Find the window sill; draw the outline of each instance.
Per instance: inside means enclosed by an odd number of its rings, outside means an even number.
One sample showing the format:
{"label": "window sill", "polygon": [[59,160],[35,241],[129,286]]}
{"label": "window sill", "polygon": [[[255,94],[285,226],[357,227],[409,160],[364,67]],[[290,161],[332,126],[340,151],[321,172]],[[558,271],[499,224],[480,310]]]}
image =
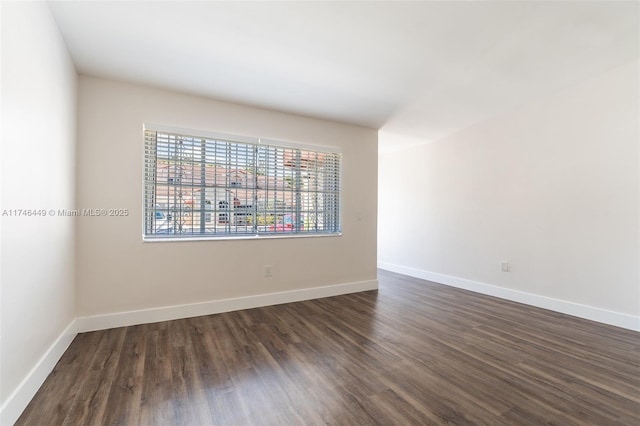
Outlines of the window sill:
{"label": "window sill", "polygon": [[293,239],[300,238],[336,237],[342,236],[342,232],[338,233],[291,234],[283,235],[277,234],[255,235],[227,236],[200,236],[178,237],[169,236],[165,237],[143,237],[143,243],[170,242],[183,242],[206,241],[228,241],[251,240]]}

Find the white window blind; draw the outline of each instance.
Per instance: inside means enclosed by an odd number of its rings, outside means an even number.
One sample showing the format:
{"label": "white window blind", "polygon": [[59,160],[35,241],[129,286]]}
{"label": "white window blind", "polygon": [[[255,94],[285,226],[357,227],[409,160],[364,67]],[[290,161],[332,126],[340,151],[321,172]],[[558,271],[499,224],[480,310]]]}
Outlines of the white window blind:
{"label": "white window blind", "polygon": [[341,156],[339,152],[324,151],[317,148],[289,146],[270,141],[265,143],[245,137],[200,135],[196,132],[168,131],[146,128],[144,132],[145,148],[144,183],[144,239],[174,239],[200,237],[239,237],[267,235],[283,235],[337,234],[341,232],[340,214],[340,180]]}

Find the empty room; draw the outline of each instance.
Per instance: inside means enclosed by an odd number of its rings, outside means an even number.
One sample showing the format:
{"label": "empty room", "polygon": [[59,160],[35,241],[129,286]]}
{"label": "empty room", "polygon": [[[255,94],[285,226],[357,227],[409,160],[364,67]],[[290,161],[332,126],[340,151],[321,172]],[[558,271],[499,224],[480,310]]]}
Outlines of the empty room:
{"label": "empty room", "polygon": [[0,425],[640,425],[640,2],[630,1],[0,1],[1,38]]}

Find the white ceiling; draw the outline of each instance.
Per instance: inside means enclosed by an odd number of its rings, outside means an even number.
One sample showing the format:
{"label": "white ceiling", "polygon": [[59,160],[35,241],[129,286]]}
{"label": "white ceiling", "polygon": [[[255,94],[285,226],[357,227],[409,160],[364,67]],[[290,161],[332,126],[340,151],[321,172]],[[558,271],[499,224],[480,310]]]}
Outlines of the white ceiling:
{"label": "white ceiling", "polygon": [[381,144],[386,148],[435,140],[509,109],[591,77],[639,57],[638,2],[396,2],[209,2],[53,1],[50,5],[79,72],[166,88],[197,95],[381,129]]}

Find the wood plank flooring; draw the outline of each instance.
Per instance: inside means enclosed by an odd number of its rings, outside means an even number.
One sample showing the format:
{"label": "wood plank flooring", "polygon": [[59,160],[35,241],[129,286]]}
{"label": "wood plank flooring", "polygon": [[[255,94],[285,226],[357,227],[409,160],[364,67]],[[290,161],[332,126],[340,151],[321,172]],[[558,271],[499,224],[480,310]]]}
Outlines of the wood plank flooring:
{"label": "wood plank flooring", "polygon": [[379,271],[380,289],[375,291],[208,316],[79,334],[20,418],[17,425],[438,425],[640,425],[640,333],[629,331],[387,272]]}

